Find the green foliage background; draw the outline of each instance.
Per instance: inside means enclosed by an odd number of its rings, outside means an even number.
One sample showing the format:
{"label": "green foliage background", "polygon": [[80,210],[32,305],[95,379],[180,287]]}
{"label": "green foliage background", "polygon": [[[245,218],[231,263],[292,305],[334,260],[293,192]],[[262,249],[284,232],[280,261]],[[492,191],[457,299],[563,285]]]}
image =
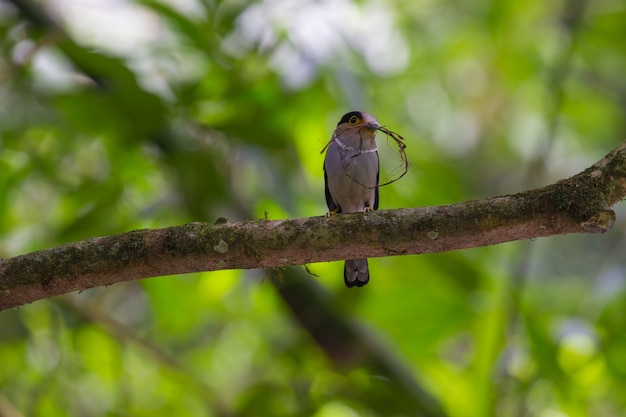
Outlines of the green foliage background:
{"label": "green foliage background", "polygon": [[[405,178],[381,190],[381,209],[447,204],[539,187],[583,170],[626,138],[626,5],[619,0],[501,1],[266,0],[257,2],[199,0],[195,1],[55,2],[56,7],[4,0],[0,2],[0,257],[5,258],[91,237],[225,217],[231,220],[316,216],[325,213],[321,150],[342,114],[357,109],[369,111],[384,125],[406,137],[411,170]],[[451,416],[620,416],[626,414],[626,291],[624,273],[626,214],[619,205],[616,227],[603,236],[563,236],[441,254],[371,259],[372,282],[360,291],[343,288],[341,263],[310,264],[311,277],[298,268],[275,274],[262,271],[228,271],[157,278],[83,291],[0,313],[0,415],[33,416],[309,415],[314,416],[441,415],[401,406],[395,380],[361,360],[360,348],[353,349],[354,361],[340,363],[325,354],[310,333],[295,320],[277,287],[298,281],[324,293],[320,306],[368,334],[356,346],[374,346],[394,361]],[[392,176],[399,165],[389,146],[381,162]],[[54,16],[64,35],[37,10]],[[340,338],[331,342],[339,348],[346,342]]]}

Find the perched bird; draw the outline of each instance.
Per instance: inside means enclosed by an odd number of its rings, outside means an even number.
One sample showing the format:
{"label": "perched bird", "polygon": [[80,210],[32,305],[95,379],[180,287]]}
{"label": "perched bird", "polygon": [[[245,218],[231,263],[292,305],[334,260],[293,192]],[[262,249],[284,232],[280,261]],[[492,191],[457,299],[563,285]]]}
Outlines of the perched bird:
{"label": "perched bird", "polygon": [[[344,115],[339,122],[328,145],[324,163],[325,193],[329,214],[339,213],[366,212],[378,209],[379,201],[379,161],[375,137],[376,133],[380,126],[375,118],[366,112],[353,111]],[[360,287],[366,285],[369,281],[368,259],[345,260],[344,273],[344,281],[347,287]]]}

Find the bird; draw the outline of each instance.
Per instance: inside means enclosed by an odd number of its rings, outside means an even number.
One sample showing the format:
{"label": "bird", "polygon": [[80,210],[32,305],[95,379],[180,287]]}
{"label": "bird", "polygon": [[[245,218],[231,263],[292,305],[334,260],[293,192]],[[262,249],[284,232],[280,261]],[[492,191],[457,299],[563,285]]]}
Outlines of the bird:
{"label": "bird", "polygon": [[[351,111],[342,116],[327,145],[323,168],[325,184],[325,197],[329,212],[328,215],[340,213],[367,212],[378,209],[379,201],[379,159],[375,136],[380,127],[378,121],[371,115],[362,111]],[[370,278],[367,259],[349,259],[344,262],[344,282],[347,287],[361,287],[367,284]]]}

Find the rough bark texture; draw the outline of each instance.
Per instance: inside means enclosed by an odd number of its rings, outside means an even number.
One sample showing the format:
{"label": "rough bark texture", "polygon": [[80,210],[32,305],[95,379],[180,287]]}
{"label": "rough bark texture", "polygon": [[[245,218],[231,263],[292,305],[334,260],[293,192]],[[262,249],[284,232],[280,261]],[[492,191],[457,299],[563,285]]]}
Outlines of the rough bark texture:
{"label": "rough bark texture", "polygon": [[157,276],[215,270],[278,267],[361,257],[376,257],[439,252],[567,233],[601,233],[611,228],[616,214],[609,208],[626,196],[626,141],[596,164],[577,175],[546,187],[517,194],[443,206],[379,211],[365,214],[346,214],[276,221],[261,220],[235,223],[220,218],[215,224],[195,223],[155,230],[138,230],[118,235],[91,239],[0,261],[0,311],[44,298],[117,282]]}

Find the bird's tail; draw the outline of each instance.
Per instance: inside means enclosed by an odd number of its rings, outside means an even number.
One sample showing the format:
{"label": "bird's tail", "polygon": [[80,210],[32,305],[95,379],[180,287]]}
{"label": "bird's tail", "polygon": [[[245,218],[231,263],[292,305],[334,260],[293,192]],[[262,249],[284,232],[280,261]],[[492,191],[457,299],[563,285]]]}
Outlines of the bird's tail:
{"label": "bird's tail", "polygon": [[344,282],[347,287],[355,287],[353,286],[361,287],[365,285],[369,282],[369,278],[368,259],[358,259],[356,260],[346,260],[344,268]]}

